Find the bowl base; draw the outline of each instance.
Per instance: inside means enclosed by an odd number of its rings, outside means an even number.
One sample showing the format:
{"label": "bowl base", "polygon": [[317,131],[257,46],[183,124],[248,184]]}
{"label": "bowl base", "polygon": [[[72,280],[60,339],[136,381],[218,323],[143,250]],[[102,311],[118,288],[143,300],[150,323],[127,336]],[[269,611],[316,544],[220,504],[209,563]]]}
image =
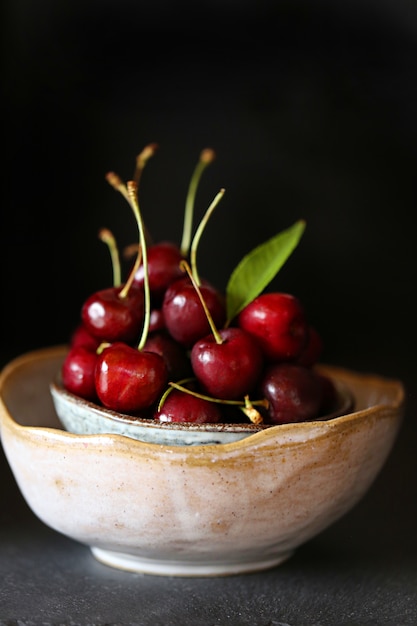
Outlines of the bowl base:
{"label": "bowl base", "polygon": [[95,547],[90,547],[92,554],[99,562],[112,567],[130,572],[162,576],[191,577],[210,577],[235,575],[251,573],[272,568],[281,564],[292,556],[293,550],[268,559],[256,560],[248,562],[229,562],[213,563],[209,562],[167,561],[145,558]]}

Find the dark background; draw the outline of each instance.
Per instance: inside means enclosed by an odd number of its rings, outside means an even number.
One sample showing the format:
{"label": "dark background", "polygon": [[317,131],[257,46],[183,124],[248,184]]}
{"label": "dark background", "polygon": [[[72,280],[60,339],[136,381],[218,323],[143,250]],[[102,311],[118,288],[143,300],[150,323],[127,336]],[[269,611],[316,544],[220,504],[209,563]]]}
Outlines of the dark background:
{"label": "dark background", "polygon": [[[417,7],[411,0],[323,2],[227,0],[171,3],[167,2],[47,1],[32,3],[16,0],[3,3],[3,156],[0,242],[2,298],[1,364],[28,350],[65,342],[77,322],[83,298],[112,281],[108,251],[96,236],[100,226],[112,229],[121,247],[136,240],[136,227],[127,204],[103,179],[108,170],[116,170],[125,180],[132,176],[136,154],[149,142],[157,142],[160,149],[144,171],[140,201],[146,223],[155,238],[180,241],[184,201],[189,179],[202,147],[214,147],[218,157],[204,175],[198,195],[196,221],[222,186],[227,192],[203,235],[199,251],[199,271],[222,288],[235,264],[250,249],[302,217],[308,222],[306,232],[298,249],[270,287],[298,294],[326,343],[322,360],[364,371],[403,379],[408,393],[405,423],[390,461],[358,516],[383,549],[401,553],[400,537],[407,537],[407,550],[416,556],[416,380],[416,242],[417,94]],[[6,496],[19,497],[4,460],[3,476]]]}
{"label": "dark background", "polygon": [[227,193],[208,226],[199,249],[199,270],[222,287],[241,255],[302,216],[308,223],[302,244],[271,286],[298,294],[324,336],[328,359],[353,365],[364,364],[395,375],[415,342],[416,303],[413,296],[416,279],[414,241],[417,134],[416,109],[417,9],[403,2],[206,2],[192,3],[90,2],[6,2],[4,69],[5,135],[1,237],[4,332],[1,348],[10,355],[65,340],[76,322],[84,296],[112,281],[108,249],[96,238],[100,226],[112,229],[121,247],[136,240],[136,227],[128,205],[103,179],[110,168],[126,179],[132,176],[135,156],[148,142],[158,142],[160,149],[145,171],[141,193],[142,213],[155,239],[180,240],[186,188],[200,150],[208,145],[217,151],[217,160],[205,173],[198,196],[196,221],[222,186]]}

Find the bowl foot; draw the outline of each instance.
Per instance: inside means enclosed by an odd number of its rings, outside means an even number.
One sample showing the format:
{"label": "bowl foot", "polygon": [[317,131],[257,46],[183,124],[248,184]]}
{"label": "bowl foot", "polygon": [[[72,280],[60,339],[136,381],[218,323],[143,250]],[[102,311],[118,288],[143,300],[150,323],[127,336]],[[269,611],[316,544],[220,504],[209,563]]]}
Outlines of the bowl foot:
{"label": "bowl foot", "polygon": [[92,554],[99,562],[115,568],[137,573],[165,576],[194,577],[212,577],[245,574],[272,568],[284,562],[292,556],[292,551],[267,559],[255,560],[248,562],[227,562],[213,563],[209,562],[167,561],[145,558],[95,547],[90,547]]}

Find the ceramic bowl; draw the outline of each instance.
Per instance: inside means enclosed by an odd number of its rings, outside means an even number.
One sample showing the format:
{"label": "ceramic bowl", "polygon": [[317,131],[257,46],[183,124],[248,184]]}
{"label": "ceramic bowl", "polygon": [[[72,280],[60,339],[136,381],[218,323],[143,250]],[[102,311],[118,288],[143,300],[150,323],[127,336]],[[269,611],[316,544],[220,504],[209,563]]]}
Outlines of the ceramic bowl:
{"label": "ceramic bowl", "polygon": [[[171,445],[209,445],[231,443],[271,427],[263,424],[245,423],[195,424],[164,423],[148,418],[133,417],[116,412],[79,398],[65,390],[62,386],[59,375],[51,382],[50,389],[55,409],[60,420],[66,430],[75,434],[90,434],[107,433],[124,435],[144,442]],[[322,417],[319,419],[330,419],[345,414],[353,408],[354,401],[353,395],[347,385],[340,380],[334,380],[338,400],[331,414]]]}
{"label": "ceramic bowl", "polygon": [[76,434],[65,431],[55,411],[50,389],[65,355],[66,347],[54,347],[23,355],[6,366],[0,376],[0,419],[2,444],[20,490],[34,513],[48,526],[89,547],[98,560],[110,566],[142,573],[177,576],[216,576],[252,572],[275,566],[289,558],[293,551],[341,517],[362,498],[380,471],[394,443],[402,419],[405,389],[400,381],[329,366],[321,368],[354,396],[355,411],[325,420],[267,427],[230,443],[195,445],[173,445],[141,441],[121,434]]}

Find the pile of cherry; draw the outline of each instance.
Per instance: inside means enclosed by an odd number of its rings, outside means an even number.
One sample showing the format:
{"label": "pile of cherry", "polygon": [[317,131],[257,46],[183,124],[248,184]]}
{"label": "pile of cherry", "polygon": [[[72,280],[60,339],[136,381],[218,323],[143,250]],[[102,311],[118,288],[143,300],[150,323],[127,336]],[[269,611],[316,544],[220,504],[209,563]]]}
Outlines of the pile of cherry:
{"label": "pile of cherry", "polygon": [[[322,341],[318,332],[310,323],[300,300],[292,294],[264,290],[275,273],[270,270],[271,249],[283,257],[276,267],[282,265],[301,235],[303,222],[254,250],[236,270],[228,293],[223,293],[207,280],[199,277],[196,261],[196,250],[204,225],[223,195],[224,189],[215,198],[192,241],[190,236],[191,218],[198,181],[204,169],[215,158],[212,150],[203,151],[191,180],[184,219],[184,236],[180,246],[172,242],[150,242],[139,207],[138,190],[142,170],[157,146],[151,144],[138,156],[134,178],[126,184],[114,173],[107,174],[107,181],[126,198],[138,223],[139,238],[135,262],[125,282],[117,275],[118,259],[111,233],[105,231],[112,254],[114,274],[113,284],[90,295],[81,306],[79,325],[70,339],[70,346],[62,367],[62,383],[66,390],[79,397],[121,413],[165,422],[220,423],[247,422],[273,424],[311,420],[331,412],[338,398],[333,382],[315,369],[322,352]],[[256,261],[264,278],[255,285],[245,283],[245,271],[249,281],[254,273],[250,265]],[[286,253],[277,247],[288,243]]]}

